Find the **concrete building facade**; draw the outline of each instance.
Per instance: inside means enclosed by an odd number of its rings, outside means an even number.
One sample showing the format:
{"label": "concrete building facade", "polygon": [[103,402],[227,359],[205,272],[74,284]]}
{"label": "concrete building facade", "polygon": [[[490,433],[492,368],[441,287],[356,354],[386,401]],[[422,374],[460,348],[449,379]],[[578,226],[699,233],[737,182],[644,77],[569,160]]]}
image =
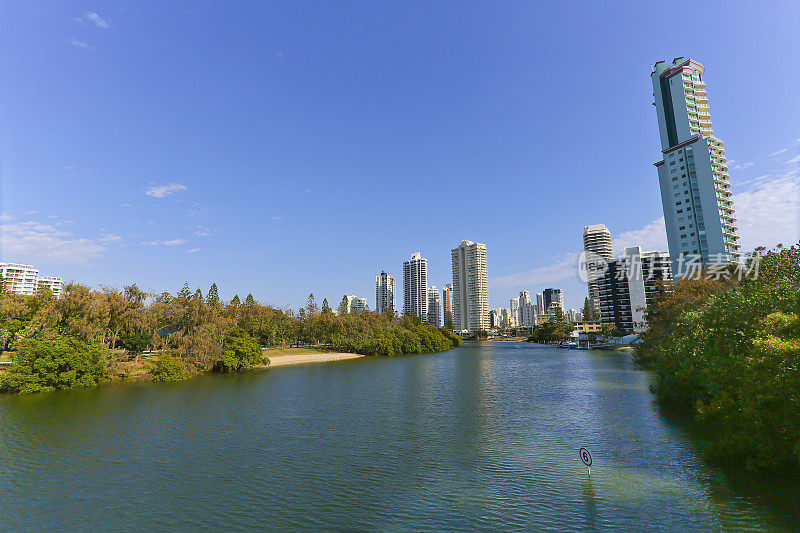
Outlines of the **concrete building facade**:
{"label": "concrete building facade", "polygon": [[736,222],[726,155],[722,141],[716,138],[712,129],[707,88],[703,80],[704,68],[699,62],[678,57],[669,64],[661,60],[655,64],[651,77],[661,143],[662,159],[656,162],[673,274],[679,278],[697,269],[691,265],[705,266],[739,260],[740,256]]}
{"label": "concrete building facade", "polygon": [[488,276],[485,244],[464,240],[456,248],[451,250],[453,285],[453,315],[454,329],[458,331],[468,331],[485,330],[489,328],[488,305]]}
{"label": "concrete building facade", "polygon": [[424,321],[428,315],[428,310],[427,306],[428,298],[428,264],[427,259],[421,257],[420,253],[417,252],[412,254],[411,258],[403,263],[404,299],[403,310],[403,314],[407,316],[414,316],[419,318]]}
{"label": "concrete building facade", "polygon": [[395,278],[382,271],[376,278],[376,303],[375,310],[381,313],[383,313],[390,309],[396,310],[395,297]]}

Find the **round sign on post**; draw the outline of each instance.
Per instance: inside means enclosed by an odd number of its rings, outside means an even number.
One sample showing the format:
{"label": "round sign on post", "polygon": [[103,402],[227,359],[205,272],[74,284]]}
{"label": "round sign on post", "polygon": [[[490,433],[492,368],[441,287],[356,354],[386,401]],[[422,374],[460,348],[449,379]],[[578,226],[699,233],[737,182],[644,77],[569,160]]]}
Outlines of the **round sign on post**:
{"label": "round sign on post", "polygon": [[587,471],[589,476],[591,475],[590,467],[592,464],[592,458],[590,453],[587,448],[582,448],[579,450],[579,454],[582,461],[587,467]]}

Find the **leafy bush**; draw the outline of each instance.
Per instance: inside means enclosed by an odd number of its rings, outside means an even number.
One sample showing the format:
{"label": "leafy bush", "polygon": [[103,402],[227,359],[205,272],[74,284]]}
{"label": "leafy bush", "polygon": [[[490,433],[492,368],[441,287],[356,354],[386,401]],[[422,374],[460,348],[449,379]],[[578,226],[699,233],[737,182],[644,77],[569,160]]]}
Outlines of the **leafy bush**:
{"label": "leafy bush", "polygon": [[215,364],[213,368],[214,372],[238,372],[251,369],[253,365],[263,364],[269,361],[263,356],[262,349],[256,339],[246,333],[241,328],[236,328],[227,335],[224,342],[224,350],[221,358]]}
{"label": "leafy bush", "polygon": [[162,352],[155,361],[152,368],[149,372],[151,381],[162,382],[174,382],[183,381],[188,379],[192,376],[186,369],[181,359],[165,352]]}
{"label": "leafy bush", "polygon": [[26,339],[19,342],[14,361],[0,381],[0,392],[11,392],[29,393],[59,389],[94,386],[107,378],[107,352],[102,348],[69,337],[54,337],[47,339]]}

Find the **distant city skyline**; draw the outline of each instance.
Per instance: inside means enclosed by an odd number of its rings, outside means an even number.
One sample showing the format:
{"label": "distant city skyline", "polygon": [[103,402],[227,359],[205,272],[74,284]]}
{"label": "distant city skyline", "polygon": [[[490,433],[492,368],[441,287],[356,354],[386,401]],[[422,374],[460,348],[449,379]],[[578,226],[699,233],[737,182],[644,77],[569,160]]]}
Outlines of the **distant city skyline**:
{"label": "distant city skyline", "polygon": [[[186,283],[205,292],[215,282],[223,299],[250,294],[263,303],[300,308],[310,293],[336,303],[345,294],[373,295],[375,275],[383,269],[400,281],[402,262],[417,249],[429,260],[429,283],[441,287],[451,279],[450,249],[463,238],[487,244],[491,260],[488,268],[489,308],[503,307],[524,288],[533,296],[547,287],[563,288],[566,307],[580,309],[587,290],[576,269],[583,225],[602,221],[614,236],[615,255],[636,244],[647,250],[668,249],[656,163],[660,144],[650,74],[656,61],[682,56],[706,65],[702,80],[713,99],[714,125],[724,139],[741,251],[800,239],[800,102],[795,95],[800,76],[784,62],[800,53],[795,25],[800,16],[798,2],[757,6],[671,3],[677,13],[690,7],[693,15],[676,25],[659,4],[638,3],[634,9],[597,4],[572,9],[560,4],[438,4],[421,13],[411,6],[355,2],[321,6],[241,2],[187,7],[144,0],[131,4],[7,2],[1,7],[0,66],[13,82],[0,85],[0,99],[7,103],[0,126],[0,260],[35,265],[42,271],[96,287],[135,284],[147,291],[176,293]],[[509,212],[549,198],[548,222],[528,227],[508,218]],[[422,194],[436,206],[422,208]],[[745,74],[758,64],[758,76]]]}

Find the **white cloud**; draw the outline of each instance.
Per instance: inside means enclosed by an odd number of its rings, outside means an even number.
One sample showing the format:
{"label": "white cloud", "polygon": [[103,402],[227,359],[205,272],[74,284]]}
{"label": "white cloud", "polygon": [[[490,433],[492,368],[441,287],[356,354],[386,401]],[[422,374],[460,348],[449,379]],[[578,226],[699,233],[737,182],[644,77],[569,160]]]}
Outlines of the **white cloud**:
{"label": "white cloud", "polygon": [[0,224],[0,248],[5,259],[23,262],[50,262],[60,264],[81,264],[103,255],[106,249],[90,239],[82,238],[77,238],[71,233],[57,228],[53,225],[44,224],[34,221],[12,224]]}
{"label": "white cloud", "polygon": [[746,162],[744,163],[735,165],[733,168],[736,169],[745,169],[750,167],[753,166],[754,163],[750,162]]}
{"label": "white cloud", "polygon": [[93,47],[87,43],[74,38],[72,38],[70,42],[73,46],[84,49],[90,49]]}
{"label": "white cloud", "polygon": [[281,216],[273,216],[273,221],[279,221],[283,219],[283,217]]}
{"label": "white cloud", "polygon": [[196,226],[194,234],[197,236],[202,237],[209,237],[215,234],[217,232],[201,225],[197,225],[199,226]]}
{"label": "white cloud", "polygon": [[0,214],[0,221],[9,221],[13,219],[13,216],[9,214]]}
{"label": "white cloud", "polygon": [[800,238],[800,174],[794,170],[769,180],[761,180],[755,183],[748,189],[733,196],[734,207],[738,225],[742,252],[748,253],[758,246],[771,247],[778,243],[789,245],[797,243]]}
{"label": "white cloud", "polygon": [[187,213],[191,216],[201,216],[207,214],[209,211],[209,209],[199,203],[195,202]]}
{"label": "white cloud", "polygon": [[616,256],[622,255],[626,247],[641,246],[644,251],[652,250],[661,251],[667,251],[668,247],[667,242],[664,216],[662,216],[642,228],[626,231],[613,238],[614,251]]}
{"label": "white cloud", "polygon": [[202,249],[198,248],[189,249],[187,253],[196,253],[200,251]]}
{"label": "white cloud", "polygon": [[176,183],[168,184],[148,187],[145,192],[149,196],[155,197],[160,199],[170,195],[176,192],[182,191],[186,191],[187,187],[184,185]]}
{"label": "white cloud", "polygon": [[93,23],[96,26],[102,29],[108,29],[109,25],[107,21],[101,18],[97,13],[93,12],[86,13],[86,19]]}
{"label": "white cloud", "polygon": [[143,245],[152,246],[160,246],[158,245],[167,246],[176,246],[184,244],[190,241],[182,239],[172,239],[174,240],[156,241],[150,241],[142,242]]}
{"label": "white cloud", "polygon": [[114,242],[118,242],[122,240],[121,236],[113,234],[107,233],[102,233],[100,238],[97,240],[100,242],[106,244]]}
{"label": "white cloud", "polygon": [[491,288],[518,288],[532,285],[551,284],[571,278],[578,278],[579,273],[578,268],[579,252],[575,252],[553,257],[549,264],[540,266],[530,270],[501,276],[490,279],[489,282]]}
{"label": "white cloud", "polygon": [[787,164],[792,164],[799,163],[800,161],[800,154],[798,154],[798,155],[791,159],[785,162]]}
{"label": "white cloud", "polygon": [[769,155],[772,156],[777,156],[781,154],[786,152],[787,150],[786,148],[775,151]]}

